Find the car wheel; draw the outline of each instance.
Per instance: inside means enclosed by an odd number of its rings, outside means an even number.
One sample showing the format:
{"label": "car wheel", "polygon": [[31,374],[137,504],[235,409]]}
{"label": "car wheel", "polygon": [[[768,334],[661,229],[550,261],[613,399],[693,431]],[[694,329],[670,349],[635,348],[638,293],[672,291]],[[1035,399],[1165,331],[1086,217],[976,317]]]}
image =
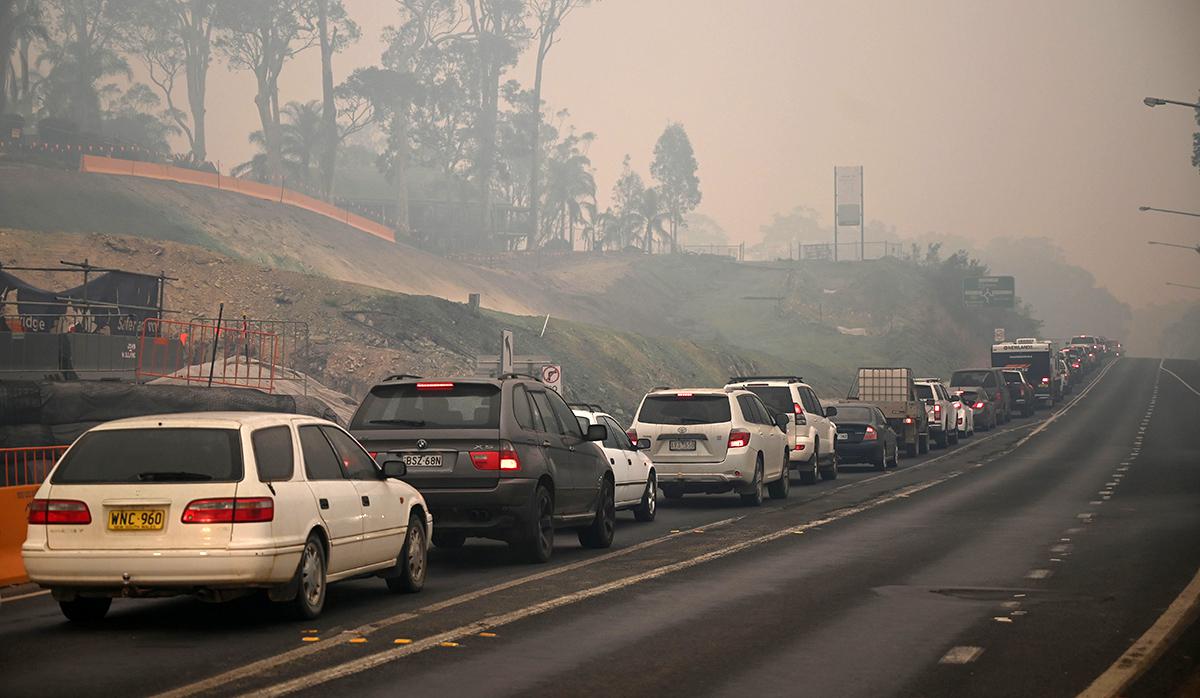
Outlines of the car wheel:
{"label": "car wheel", "polygon": [[924,435],[918,436],[918,449],[920,454],[927,454],[930,450],[930,443],[929,434],[927,433]]}
{"label": "car wheel", "polygon": [[424,585],[428,563],[425,526],[417,512],[411,514],[405,541],[397,560],[397,575],[385,578],[388,589],[396,593],[413,593],[421,591]]}
{"label": "car wheel", "polygon": [[524,524],[524,530],[520,532],[519,536],[511,545],[515,552],[522,558],[530,562],[543,563],[550,559],[553,549],[554,538],[553,517],[554,506],[552,494],[544,485],[538,484],[531,500],[528,519]]}
{"label": "car wheel", "polygon": [[887,467],[886,447],[882,446],[877,457],[872,457],[871,463],[877,471],[882,471]]}
{"label": "car wheel", "polygon": [[899,454],[899,445],[898,443],[893,446],[893,453],[891,463],[891,467],[895,468],[899,466],[900,457]]}
{"label": "car wheel", "polygon": [[466,538],[465,533],[450,531],[439,531],[435,530],[432,535],[432,541],[435,546],[439,548],[454,549],[460,548],[465,544]]}
{"label": "car wheel", "polygon": [[682,498],[684,494],[682,487],[672,486],[663,486],[662,489],[664,496],[669,500],[678,500]]}
{"label": "car wheel", "polygon": [[947,430],[943,429],[936,435],[936,443],[938,448],[945,449],[949,447],[949,434]]}
{"label": "car wheel", "polygon": [[832,466],[826,469],[822,469],[820,472],[821,479],[827,481],[837,480],[840,460],[835,452],[833,455],[833,462]]}
{"label": "car wheel", "polygon": [[98,622],[104,618],[111,606],[112,601],[111,597],[77,597],[71,601],[59,601],[60,608],[63,614],[70,622],[83,624]]}
{"label": "car wheel", "polygon": [[957,445],[959,441],[959,433],[956,428],[948,431],[949,443],[952,445]]}
{"label": "car wheel", "polygon": [[589,526],[579,529],[578,536],[581,545],[588,548],[601,549],[610,547],[613,541],[616,523],[615,504],[615,494],[613,482],[606,477],[602,481],[600,495],[594,520]]}
{"label": "car wheel", "polygon": [[768,490],[772,499],[785,499],[788,497],[790,488],[790,475],[788,467],[786,451],[782,474],[780,478],[769,485]]}
{"label": "car wheel", "polygon": [[810,461],[810,467],[800,473],[800,480],[803,485],[811,485],[816,483],[818,479],[819,473],[820,443],[819,439],[814,439],[814,449]]}
{"label": "car wheel", "polygon": [[293,611],[302,619],[313,619],[320,615],[325,601],[327,582],[327,566],[324,547],[320,539],[315,535],[310,535],[305,543],[297,570],[297,593],[292,602]]}
{"label": "car wheel", "polygon": [[764,500],[763,473],[763,468],[761,455],[756,464],[756,468],[754,473],[751,492],[741,494],[741,500],[743,505],[750,506],[761,506]]}
{"label": "car wheel", "polygon": [[644,494],[641,502],[634,510],[635,519],[640,522],[653,522],[656,516],[657,496],[658,488],[655,474],[651,473],[647,482],[646,490]]}
{"label": "car wheel", "polygon": [[914,458],[918,456],[920,451],[919,446],[919,436],[917,442],[910,443],[906,444],[906,456],[910,458]]}

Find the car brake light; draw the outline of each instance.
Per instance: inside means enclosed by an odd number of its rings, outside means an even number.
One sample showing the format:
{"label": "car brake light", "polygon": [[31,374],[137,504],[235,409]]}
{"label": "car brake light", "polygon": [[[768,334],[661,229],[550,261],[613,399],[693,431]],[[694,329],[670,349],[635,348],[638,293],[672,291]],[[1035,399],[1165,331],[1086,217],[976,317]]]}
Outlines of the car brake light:
{"label": "car brake light", "polygon": [[693,393],[689,392],[682,392],[675,395],[676,399],[689,399],[693,397]]}
{"label": "car brake light", "polygon": [[750,435],[749,431],[735,429],[730,431],[727,444],[729,449],[747,447],[750,441]]}
{"label": "car brake light", "polygon": [[909,417],[905,417],[903,420],[904,425],[905,424],[913,424],[914,422],[913,418]]}
{"label": "car brake light", "polygon": [[806,425],[807,423],[806,417],[802,405],[799,403],[793,403],[794,421],[796,425]]}
{"label": "car brake light", "polygon": [[984,402],[980,401],[978,401],[973,405],[973,409],[980,409],[980,410],[984,408]]}
{"label": "car brake light", "polygon": [[1050,382],[1050,378],[1048,377],[1044,377],[1040,380],[1042,384],[1049,384]]}
{"label": "car brake light", "polygon": [[188,504],[181,517],[181,523],[242,523],[269,522],[273,520],[274,506],[272,497],[242,497],[240,498],[227,498],[195,500]]}
{"label": "car brake light", "polygon": [[85,525],[91,523],[90,510],[85,502],[73,500],[49,499],[34,499],[30,504],[28,512],[28,524],[68,524]]}
{"label": "car brake light", "polygon": [[451,382],[423,382],[415,384],[418,391],[445,391],[454,389],[455,384]]}
{"label": "car brake light", "polygon": [[940,404],[936,404],[935,403],[934,408],[935,415],[940,415],[942,408]]}
{"label": "car brake light", "polygon": [[876,431],[872,426],[867,426],[863,438],[864,441],[877,440],[878,436]]}
{"label": "car brake light", "polygon": [[515,450],[506,449],[497,451],[474,451],[470,452],[471,461],[477,470],[492,471],[515,471],[520,470],[520,464],[519,457]]}
{"label": "car brake light", "polygon": [[636,429],[630,429],[625,432],[632,446],[637,444],[638,439],[638,435]]}

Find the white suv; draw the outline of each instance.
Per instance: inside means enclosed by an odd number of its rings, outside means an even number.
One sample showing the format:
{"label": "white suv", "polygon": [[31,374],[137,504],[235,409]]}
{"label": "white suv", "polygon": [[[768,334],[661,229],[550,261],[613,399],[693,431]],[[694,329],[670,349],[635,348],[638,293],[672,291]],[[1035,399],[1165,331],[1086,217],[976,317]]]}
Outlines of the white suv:
{"label": "white suv", "polygon": [[387,461],[381,469],[350,435],[332,422],[291,414],[199,413],[141,417],[110,422],[87,431],[69,448],[30,501],[27,538],[21,549],[29,579],[51,590],[68,620],[95,622],[107,614],[112,598],[193,594],[216,602],[264,588],[272,600],[291,603],[300,617],[313,619],[324,607],[327,583],[372,574],[383,576],[393,592],[417,592],[424,584],[432,520],[420,492],[398,479],[405,474],[403,461]]}
{"label": "white suv", "polygon": [[632,509],[637,521],[650,522],[655,519],[657,503],[657,479],[652,461],[629,437],[626,429],[622,428],[613,416],[605,412],[598,405],[581,403],[570,405],[585,434],[589,426],[597,424],[606,426],[608,434],[604,441],[597,443],[611,467],[615,481],[615,504],[617,510]]}
{"label": "white suv", "polygon": [[788,441],[786,417],[773,418],[770,411],[753,392],[734,389],[655,389],[642,399],[629,436],[649,454],[657,473],[659,485],[668,499],[676,499],[687,493],[720,493],[732,491],[739,493],[745,505],[758,506],[763,502],[765,484],[773,498],[787,498],[790,482],[787,466]]}
{"label": "white suv", "polygon": [[917,397],[925,404],[931,440],[943,449],[958,442],[959,437],[958,420],[958,411],[953,397],[940,379],[934,378],[923,378],[913,381]]}
{"label": "white suv", "polygon": [[837,426],[830,418],[836,415],[836,407],[824,408],[812,388],[798,377],[742,376],[731,378],[726,388],[748,390],[756,394],[774,414],[790,415],[788,430],[788,454],[789,468],[794,471],[803,484],[814,484],[818,479],[833,480],[838,476],[838,461],[835,448],[837,441]]}

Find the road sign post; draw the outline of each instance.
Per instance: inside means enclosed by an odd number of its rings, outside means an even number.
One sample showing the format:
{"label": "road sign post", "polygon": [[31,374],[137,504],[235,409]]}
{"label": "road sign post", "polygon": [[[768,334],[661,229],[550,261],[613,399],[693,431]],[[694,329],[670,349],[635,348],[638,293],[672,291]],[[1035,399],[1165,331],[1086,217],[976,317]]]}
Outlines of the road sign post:
{"label": "road sign post", "polygon": [[513,332],[510,330],[502,330],[502,343],[500,359],[500,372],[502,375],[514,373],[514,343]]}
{"label": "road sign post", "polygon": [[979,277],[970,277],[963,279],[963,304],[968,307],[980,307],[1013,308],[1015,304],[1015,282],[1013,276],[983,276]]}

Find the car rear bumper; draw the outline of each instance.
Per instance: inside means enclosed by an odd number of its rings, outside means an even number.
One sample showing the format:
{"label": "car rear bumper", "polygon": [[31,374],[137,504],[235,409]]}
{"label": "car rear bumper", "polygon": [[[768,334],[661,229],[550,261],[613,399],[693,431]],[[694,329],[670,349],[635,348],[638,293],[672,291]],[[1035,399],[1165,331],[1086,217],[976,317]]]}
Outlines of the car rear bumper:
{"label": "car rear bumper", "polygon": [[878,440],[873,442],[845,443],[839,443],[835,448],[841,464],[866,463],[872,463],[879,460],[882,456],[884,447],[883,442]]}
{"label": "car rear bumper", "polygon": [[30,580],[46,587],[82,587],[91,589],[204,588],[269,586],[289,581],[294,576],[303,546],[249,550],[57,550],[28,546],[21,549],[24,564]]}
{"label": "car rear bumper", "polygon": [[670,471],[671,464],[657,464],[658,483],[660,487],[677,489],[687,493],[719,493],[745,490],[751,485],[754,476],[753,467],[746,471],[712,471],[674,472]]}
{"label": "car rear bumper", "polygon": [[[795,438],[788,452],[788,459],[790,463],[810,463],[814,453],[814,439],[806,436],[800,436]],[[800,447],[799,451],[796,447]]]}
{"label": "car rear bumper", "polygon": [[529,478],[501,478],[495,488],[479,489],[420,489],[433,516],[435,527],[440,532],[465,533],[469,535],[486,536],[501,533],[519,525],[527,519],[537,481]]}

